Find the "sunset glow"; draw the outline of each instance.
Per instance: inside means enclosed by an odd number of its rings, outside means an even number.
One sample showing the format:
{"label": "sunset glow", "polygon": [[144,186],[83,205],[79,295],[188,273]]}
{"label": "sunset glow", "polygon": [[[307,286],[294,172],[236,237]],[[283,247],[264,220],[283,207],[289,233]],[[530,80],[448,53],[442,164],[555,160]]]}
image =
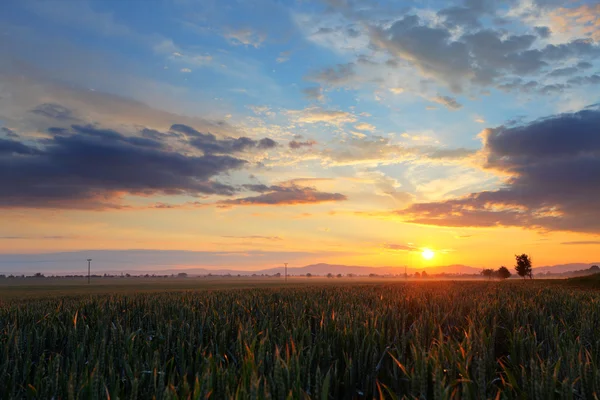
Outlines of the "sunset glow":
{"label": "sunset glow", "polygon": [[600,124],[600,25],[589,23],[596,9],[579,0],[571,4],[512,2],[466,2],[236,1],[163,1],[144,8],[139,1],[0,1],[2,30],[0,72],[0,172],[0,213],[0,273],[19,272],[10,268],[81,268],[74,262],[65,267],[60,254],[78,252],[73,259],[88,259],[86,252],[102,250],[109,252],[94,258],[108,270],[191,268],[256,270],[288,263],[295,266],[320,263],[399,268],[419,262],[426,268],[459,264],[480,269],[512,264],[514,254],[534,253],[535,266],[600,262],[600,218],[589,217],[600,215],[600,142],[597,138]]}

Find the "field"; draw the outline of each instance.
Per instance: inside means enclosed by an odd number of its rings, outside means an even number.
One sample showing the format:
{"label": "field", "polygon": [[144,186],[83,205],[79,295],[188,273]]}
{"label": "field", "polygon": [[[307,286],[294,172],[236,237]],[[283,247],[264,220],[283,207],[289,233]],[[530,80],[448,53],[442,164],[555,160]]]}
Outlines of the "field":
{"label": "field", "polygon": [[82,288],[81,281],[0,286],[0,391],[2,398],[59,399],[157,399],[252,398],[295,399],[412,398],[513,399],[597,399],[600,393],[600,292],[552,282],[537,281],[475,282],[410,282],[331,280],[293,280],[284,288],[280,281],[243,279],[203,281],[192,279],[168,283],[149,280],[133,289],[129,283],[96,283]]}

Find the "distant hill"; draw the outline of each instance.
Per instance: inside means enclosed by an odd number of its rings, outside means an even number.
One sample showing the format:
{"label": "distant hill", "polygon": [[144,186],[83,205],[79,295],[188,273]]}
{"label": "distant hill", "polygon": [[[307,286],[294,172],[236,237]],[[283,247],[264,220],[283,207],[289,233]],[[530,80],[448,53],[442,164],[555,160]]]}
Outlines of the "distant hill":
{"label": "distant hill", "polygon": [[533,269],[535,274],[545,273],[549,272],[555,274],[559,274],[567,272],[583,270],[589,269],[592,265],[599,265],[600,267],[600,262],[596,262],[594,263],[577,263],[563,264],[551,266],[547,266],[539,267]]}
{"label": "distant hill", "polygon": [[[284,272],[284,266],[253,270],[259,265],[273,265],[268,253],[259,251],[233,252],[216,252],[157,250],[139,250],[97,250],[32,254],[0,254],[0,274],[31,275],[38,272],[50,275],[86,274],[87,270],[86,258],[92,258],[92,273],[101,274],[106,273],[116,275],[123,273],[167,275],[185,272],[189,275],[271,275]],[[371,267],[367,266],[319,263],[287,268],[289,275],[305,275],[350,274],[367,276],[371,274],[382,275],[404,275],[405,266]],[[417,268],[408,266],[406,270],[410,275],[425,269],[429,275],[446,274],[481,274],[482,266],[476,267],[458,264]],[[600,265],[600,261],[596,263],[577,263],[538,267],[533,270],[535,275],[550,273],[557,274],[587,270],[593,265]],[[295,256],[307,258],[306,253],[287,253],[293,263]],[[511,266],[507,266],[513,274],[515,269]],[[232,264],[241,269],[230,268]],[[490,266],[495,269],[499,267]]]}

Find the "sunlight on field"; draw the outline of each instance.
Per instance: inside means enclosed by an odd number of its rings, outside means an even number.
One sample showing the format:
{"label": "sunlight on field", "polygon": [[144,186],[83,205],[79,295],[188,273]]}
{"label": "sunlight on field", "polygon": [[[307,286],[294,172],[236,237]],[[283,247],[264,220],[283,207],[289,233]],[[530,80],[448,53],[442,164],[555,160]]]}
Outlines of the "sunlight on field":
{"label": "sunlight on field", "polygon": [[[211,290],[227,279],[207,280],[201,287],[196,283],[196,291],[180,282],[169,290],[148,284],[153,293],[120,292],[119,285],[103,286],[112,294],[52,296],[31,301],[24,291],[20,299],[4,299],[0,304],[0,342],[0,367],[11,379],[0,379],[0,391],[8,398],[190,398],[310,398],[465,398],[580,398],[597,390],[600,342],[596,333],[600,314],[600,292],[581,291],[545,281],[481,282],[424,281],[411,283],[353,282],[331,279],[282,287],[281,280],[271,287],[265,279],[255,282],[261,289],[231,290]],[[70,293],[67,287],[58,285],[64,294]],[[23,351],[23,340],[27,340],[27,351]],[[73,294],[81,289],[72,284]]]}

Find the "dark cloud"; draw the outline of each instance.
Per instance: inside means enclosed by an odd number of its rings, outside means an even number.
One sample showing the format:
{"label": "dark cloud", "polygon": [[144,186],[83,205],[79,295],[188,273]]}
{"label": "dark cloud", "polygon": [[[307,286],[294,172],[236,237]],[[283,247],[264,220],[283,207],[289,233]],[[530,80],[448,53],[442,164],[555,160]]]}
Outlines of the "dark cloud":
{"label": "dark cloud", "polygon": [[[420,18],[414,15],[408,15],[395,22],[387,29],[375,28],[371,29],[371,40],[373,46],[386,50],[398,59],[412,64],[424,75],[445,83],[453,92],[460,92],[468,83],[483,86],[498,86],[505,90],[522,90],[522,83],[510,83],[506,80],[515,80],[519,77],[541,74],[551,62],[572,60],[583,62],[600,56],[600,45],[588,39],[580,39],[557,45],[550,44],[538,48],[534,45],[543,29],[536,29],[537,34],[507,35],[505,31],[489,29],[476,29],[478,12],[466,7],[454,7],[440,11],[439,15],[444,18],[446,25],[430,26],[422,22]],[[453,30],[456,25],[468,27],[461,36],[456,37]]]}
{"label": "dark cloud", "polygon": [[334,67],[326,68],[322,70],[314,72],[305,77],[307,80],[319,83],[328,86],[341,86],[350,83],[356,75],[354,63],[349,63],[345,64],[339,64]]}
{"label": "dark cloud", "polygon": [[575,77],[568,80],[567,83],[573,85],[589,85],[600,84],[600,75],[596,74],[588,76],[585,76]]}
{"label": "dark cloud", "polygon": [[310,100],[315,101],[323,101],[324,99],[323,91],[322,87],[318,86],[314,86],[316,87],[310,87],[302,89],[302,91],[305,97]]}
{"label": "dark cloud", "polygon": [[18,141],[8,139],[4,139],[0,138],[0,156],[26,155],[32,155],[40,153],[37,149],[33,148],[22,143]]}
{"label": "dark cloud", "polygon": [[588,62],[582,61],[577,64],[577,68],[582,69],[588,69],[593,67],[593,65],[592,64]]}
{"label": "dark cloud", "polygon": [[444,18],[444,23],[450,28],[461,27],[459,26],[470,28],[476,28],[480,27],[479,18],[481,14],[478,10],[472,8],[466,7],[451,7],[439,11],[437,15]]}
{"label": "dark cloud", "polygon": [[14,131],[13,130],[6,127],[1,127],[0,130],[4,135],[5,136],[9,138],[19,138],[19,135]]}
{"label": "dark cloud", "polygon": [[71,110],[59,104],[51,103],[46,103],[39,105],[32,110],[31,109],[31,113],[42,116],[47,118],[54,119],[60,121],[70,121],[77,120],[75,119]]}
{"label": "dark cloud", "polygon": [[186,135],[190,144],[206,154],[230,154],[255,149],[267,150],[276,147],[277,143],[273,140],[269,138],[264,138],[257,141],[248,137],[230,138],[228,137],[221,139],[210,133],[202,133],[186,125],[179,124],[175,124],[170,127],[171,132],[180,133]]}
{"label": "dark cloud", "polygon": [[412,222],[446,226],[509,226],[600,233],[600,221],[597,217],[600,212],[600,187],[599,183],[600,171],[600,108],[592,107],[575,113],[558,115],[519,126],[488,129],[482,133],[486,158],[485,169],[498,171],[510,177],[500,189],[471,194],[462,198],[438,202],[414,204],[399,213]]}
{"label": "dark cloud", "polygon": [[550,28],[545,26],[539,26],[534,28],[535,31],[538,36],[545,39],[545,38],[549,38],[551,36],[552,32]]}
{"label": "dark cloud", "polygon": [[311,147],[318,143],[317,142],[313,140],[301,141],[295,141],[295,140],[289,142],[289,147],[292,149],[299,149],[305,147]]}
{"label": "dark cloud", "polygon": [[[0,207],[71,208],[96,208],[121,207],[120,200],[125,194],[146,196],[155,195],[184,195],[197,196],[201,194],[233,195],[236,188],[211,180],[216,176],[244,166],[247,161],[227,155],[205,154],[201,156],[184,155],[171,150],[155,139],[127,136],[116,131],[92,125],[73,125],[68,129],[55,130],[53,137],[36,141],[34,147],[22,142],[0,139],[0,185],[3,189],[0,193]],[[257,142],[255,146],[270,145]]]}
{"label": "dark cloud", "polygon": [[261,193],[261,195],[230,200],[225,200],[218,203],[223,206],[246,205],[286,205],[309,204],[348,200],[345,195],[338,193],[321,192],[311,187],[304,187],[293,184],[289,185],[275,185],[271,186],[259,185],[245,185],[246,188]]}
{"label": "dark cloud", "polygon": [[576,67],[565,67],[567,68],[562,68],[556,69],[547,74],[550,77],[561,77],[570,76],[578,72],[578,68]]}

